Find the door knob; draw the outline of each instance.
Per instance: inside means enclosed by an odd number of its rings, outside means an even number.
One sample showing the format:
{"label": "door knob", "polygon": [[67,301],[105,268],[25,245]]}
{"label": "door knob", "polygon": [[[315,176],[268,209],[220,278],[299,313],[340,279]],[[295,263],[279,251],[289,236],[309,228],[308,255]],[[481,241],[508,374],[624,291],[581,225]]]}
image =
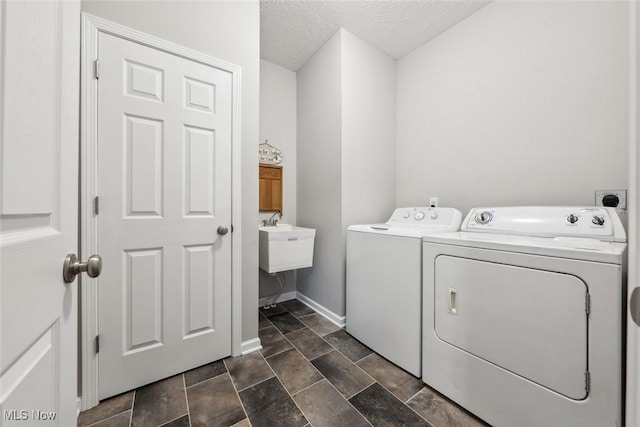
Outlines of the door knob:
{"label": "door knob", "polygon": [[77,256],[74,254],[69,254],[65,257],[63,269],[63,276],[65,283],[69,283],[73,282],[77,274],[85,271],[89,277],[94,278],[100,275],[102,268],[102,258],[98,255],[91,255],[86,262],[79,262]]}
{"label": "door knob", "polygon": [[217,228],[217,230],[218,234],[223,235],[227,234],[229,230],[227,226],[222,225]]}

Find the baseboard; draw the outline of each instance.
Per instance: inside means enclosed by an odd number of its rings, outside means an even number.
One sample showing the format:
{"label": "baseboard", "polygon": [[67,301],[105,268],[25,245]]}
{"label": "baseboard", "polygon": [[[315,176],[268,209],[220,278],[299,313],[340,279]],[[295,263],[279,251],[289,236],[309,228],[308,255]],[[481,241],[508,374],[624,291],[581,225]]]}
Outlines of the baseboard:
{"label": "baseboard", "polygon": [[333,323],[342,328],[346,326],[346,316],[340,316],[308,297],[300,292],[296,292],[296,298],[326,318]]}
{"label": "baseboard", "polygon": [[241,353],[243,356],[245,355],[262,349],[261,342],[259,338],[255,338],[250,340],[242,342],[241,345]]}
{"label": "baseboard", "polygon": [[[297,291],[291,291],[281,294],[280,297],[276,300],[277,303],[296,299],[297,295]],[[266,298],[261,298],[259,301],[259,307],[263,307],[266,304],[267,300],[271,301],[272,297],[264,297]]]}

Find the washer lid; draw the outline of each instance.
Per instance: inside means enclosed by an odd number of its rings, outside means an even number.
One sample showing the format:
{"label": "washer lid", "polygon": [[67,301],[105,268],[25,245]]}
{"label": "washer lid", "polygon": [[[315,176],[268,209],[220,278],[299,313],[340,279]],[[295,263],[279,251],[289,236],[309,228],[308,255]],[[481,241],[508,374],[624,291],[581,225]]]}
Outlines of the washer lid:
{"label": "washer lid", "polygon": [[626,235],[616,209],[611,208],[591,207],[574,207],[535,206],[531,207],[511,207],[475,208],[471,210],[463,222],[461,230],[469,232],[507,234],[529,236],[591,238],[604,241],[617,242],[627,242]]}
{"label": "washer lid", "polygon": [[409,227],[394,227],[387,224],[366,224],[362,225],[353,225],[347,228],[349,232],[362,232],[376,234],[414,238],[423,238],[423,233],[419,230],[413,229]]}

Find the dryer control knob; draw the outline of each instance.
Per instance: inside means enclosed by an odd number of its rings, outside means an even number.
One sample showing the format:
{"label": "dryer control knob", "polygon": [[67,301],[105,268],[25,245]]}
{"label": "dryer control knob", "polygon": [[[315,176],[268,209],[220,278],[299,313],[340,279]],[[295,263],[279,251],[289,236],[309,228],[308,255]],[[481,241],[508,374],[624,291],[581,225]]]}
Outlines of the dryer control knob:
{"label": "dryer control knob", "polygon": [[475,216],[475,219],[476,223],[481,224],[488,224],[492,219],[492,215],[491,213],[487,211],[483,211]]}
{"label": "dryer control knob", "polygon": [[605,221],[604,217],[600,216],[594,216],[592,220],[592,223],[596,225],[600,226],[604,225]]}
{"label": "dryer control knob", "polygon": [[415,219],[418,220],[422,220],[425,216],[424,212],[420,211],[418,211],[415,215]]}
{"label": "dryer control knob", "polygon": [[573,214],[571,214],[566,217],[567,221],[572,224],[576,223],[579,219],[579,217]]}
{"label": "dryer control knob", "polygon": [[406,219],[410,217],[410,213],[408,212],[406,212],[403,216],[404,219]]}
{"label": "dryer control knob", "polygon": [[438,214],[434,212],[432,214],[431,212],[430,219],[434,220],[438,218]]}

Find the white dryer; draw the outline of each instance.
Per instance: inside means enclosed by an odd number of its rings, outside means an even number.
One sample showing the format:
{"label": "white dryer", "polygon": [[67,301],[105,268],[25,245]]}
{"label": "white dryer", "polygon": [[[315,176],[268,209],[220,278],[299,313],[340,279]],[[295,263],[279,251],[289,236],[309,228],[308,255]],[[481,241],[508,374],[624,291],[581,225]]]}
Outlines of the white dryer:
{"label": "white dryer", "polygon": [[626,236],[616,211],[610,208],[572,207],[506,207],[473,209],[467,216],[459,232],[424,237],[423,346],[423,381],[494,426],[595,426],[622,426],[623,387],[622,383]]}
{"label": "white dryer", "polygon": [[428,234],[457,231],[463,217],[458,210],[450,208],[409,207],[396,209],[386,224],[353,225],[348,228],[347,237],[346,304],[346,328],[347,332],[384,357],[417,377],[421,376],[422,256],[422,238]]}

